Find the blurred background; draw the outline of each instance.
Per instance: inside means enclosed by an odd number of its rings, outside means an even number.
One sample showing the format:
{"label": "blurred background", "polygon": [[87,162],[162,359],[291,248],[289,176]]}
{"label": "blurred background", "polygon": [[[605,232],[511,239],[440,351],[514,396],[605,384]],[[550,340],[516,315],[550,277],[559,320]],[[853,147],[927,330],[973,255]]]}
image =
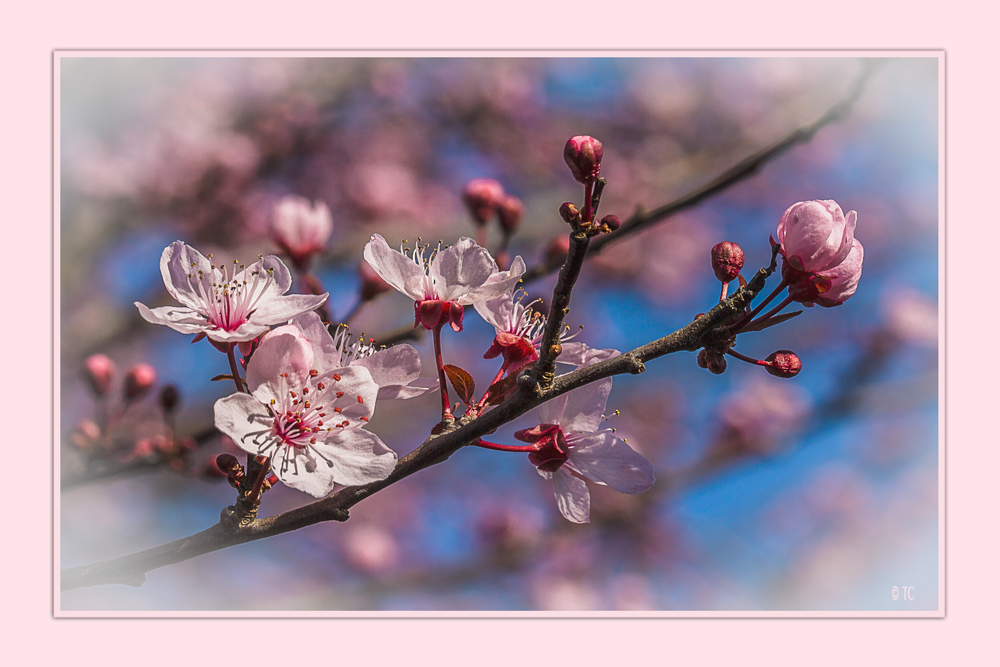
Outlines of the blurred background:
{"label": "blurred background", "polygon": [[[607,246],[585,264],[568,321],[589,346],[627,350],[676,330],[719,300],[708,251],[723,239],[743,246],[748,277],[769,260],[768,236],[789,204],[827,198],[858,212],[857,236],[866,249],[859,291],[840,308],[812,308],[788,323],[739,338],[739,351],[756,358],[789,348],[802,358],[803,371],[788,381],[733,359],[719,377],[699,368],[691,352],[653,360],[643,375],[616,377],[607,410],[622,412],[608,423],[656,465],[657,484],[635,497],[592,485],[592,523],[573,525],[559,516],[550,488],[523,455],[470,448],[359,503],[346,524],[322,524],[153,571],[142,588],[111,586],[63,592],[63,610],[902,610],[937,610],[939,561],[938,247],[938,61],[932,58],[885,59],[848,117],[702,205]],[[627,215],[674,199],[820,115],[847,95],[865,66],[855,58],[426,58],[93,58],[60,59],[60,270],[61,290],[60,567],[110,559],[183,537],[212,525],[237,494],[211,464],[218,453],[237,450],[212,428],[212,404],[232,392],[231,383],[209,381],[229,365],[210,344],[143,321],[133,303],[170,304],[157,267],[162,248],[178,238],[225,261],[281,252],[269,231],[275,204],[287,194],[325,202],[333,213],[333,235],[312,266],[336,322],[352,313],[351,330],[381,340],[413,325],[411,300],[390,291],[357,309],[363,246],[373,232],[397,246],[402,239],[453,240],[477,232],[461,192],[471,178],[493,178],[525,208],[509,250],[535,267],[567,230],[557,213],[560,203],[583,199],[561,156],[568,137],[588,133],[604,144],[602,214]],[[380,402],[370,428],[402,456],[419,445],[440,416],[440,398],[432,394],[408,401]],[[462,333],[443,332],[445,360],[468,369],[484,389],[499,366],[482,358],[495,332],[469,308]],[[312,497],[278,485],[262,499],[264,516],[307,504]],[[86,359],[104,354],[115,367],[102,399],[82,372]],[[435,376],[430,336],[416,337],[426,377]],[[500,430],[492,440],[513,443],[512,432],[538,423],[529,414]],[[549,299],[555,275],[525,285],[532,298]],[[495,255],[503,239],[495,221],[485,230]],[[892,587],[913,587],[913,600],[893,600]]]}

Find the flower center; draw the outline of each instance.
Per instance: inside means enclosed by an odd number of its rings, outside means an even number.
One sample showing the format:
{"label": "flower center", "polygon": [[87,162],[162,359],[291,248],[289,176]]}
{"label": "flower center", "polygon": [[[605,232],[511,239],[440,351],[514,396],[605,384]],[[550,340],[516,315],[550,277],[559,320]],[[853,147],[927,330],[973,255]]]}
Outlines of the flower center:
{"label": "flower center", "polygon": [[560,426],[556,424],[542,424],[530,429],[519,431],[514,434],[516,439],[536,445],[534,451],[530,452],[528,456],[531,463],[544,472],[556,472],[568,459],[568,444],[565,436]]}
{"label": "flower center", "polygon": [[374,344],[374,339],[370,338],[366,342],[363,335],[352,341],[349,330],[346,324],[340,323],[333,335],[334,345],[339,354],[339,367],[347,367],[359,360],[375,354],[377,350]]}
{"label": "flower center", "polygon": [[[203,314],[214,328],[229,332],[234,331],[247,321],[274,281],[273,268],[262,269],[260,265],[250,271],[248,277],[245,266],[234,260],[232,267],[212,265],[211,276],[199,270],[197,278],[197,291],[202,298]],[[189,284],[195,279],[194,273],[188,273]]]}

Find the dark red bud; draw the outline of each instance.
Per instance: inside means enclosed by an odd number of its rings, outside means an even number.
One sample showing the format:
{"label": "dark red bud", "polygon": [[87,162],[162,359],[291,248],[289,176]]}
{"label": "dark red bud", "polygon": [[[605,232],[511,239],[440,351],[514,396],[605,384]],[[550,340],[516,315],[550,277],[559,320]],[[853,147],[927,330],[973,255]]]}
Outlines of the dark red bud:
{"label": "dark red bud", "polygon": [[510,235],[514,233],[520,224],[524,209],[523,204],[520,199],[511,195],[507,195],[500,204],[499,211],[500,224],[505,234]]}
{"label": "dark red bud", "polygon": [[802,365],[800,358],[793,352],[786,350],[780,350],[771,354],[765,359],[767,372],[774,376],[784,378],[790,378],[795,376],[801,371]]}
{"label": "dark red bud", "polygon": [[697,361],[699,366],[707,369],[714,374],[721,374],[725,372],[727,368],[727,362],[724,354],[713,350],[702,349],[698,355]]}
{"label": "dark red bud", "polygon": [[581,214],[577,207],[572,202],[564,202],[559,209],[559,213],[563,220],[569,224],[573,224],[578,223],[581,219]]}
{"label": "dark red bud", "polygon": [[157,380],[157,375],[155,369],[151,366],[147,364],[137,364],[129,369],[125,378],[124,393],[126,400],[131,401],[137,400],[147,394],[155,384]]}
{"label": "dark red bud", "polygon": [[711,251],[711,257],[712,267],[717,278],[723,283],[727,283],[733,280],[738,276],[744,265],[744,253],[739,245],[726,241],[715,245]]}
{"label": "dark red bud", "polygon": [[227,453],[219,454],[215,459],[215,463],[219,470],[228,473],[237,467],[240,464],[234,455]]}
{"label": "dark red bud", "polygon": [[92,390],[97,397],[101,397],[105,395],[110,388],[112,382],[116,371],[115,364],[106,356],[102,354],[95,354],[87,358],[84,363],[82,371],[83,376],[90,386]]}
{"label": "dark red bud", "polygon": [[486,224],[500,206],[505,194],[502,185],[495,180],[481,178],[469,181],[463,190],[463,199],[470,212],[477,223],[481,225]]}
{"label": "dark red bud", "polygon": [[618,216],[614,215],[607,215],[602,218],[600,222],[600,226],[605,233],[615,232],[621,225],[621,222]]}
{"label": "dark red bud", "polygon": [[599,175],[601,162],[603,155],[603,147],[601,142],[592,137],[584,135],[577,135],[568,140],[564,148],[564,158],[572,173],[575,180],[581,183],[586,184],[595,182]]}
{"label": "dark red bud", "polygon": [[175,385],[169,384],[161,389],[159,396],[160,403],[166,413],[173,413],[179,404],[180,400],[180,396],[179,391]]}

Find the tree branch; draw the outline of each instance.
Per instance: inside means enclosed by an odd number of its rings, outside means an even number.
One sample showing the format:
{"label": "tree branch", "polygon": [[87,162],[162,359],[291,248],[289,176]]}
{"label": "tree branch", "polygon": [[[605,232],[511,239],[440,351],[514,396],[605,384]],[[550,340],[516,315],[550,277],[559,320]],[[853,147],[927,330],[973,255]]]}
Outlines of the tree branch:
{"label": "tree branch", "polygon": [[326,498],[302,507],[270,517],[256,519],[244,526],[240,526],[233,507],[226,507],[218,524],[186,538],[127,556],[94,564],[62,570],[61,590],[116,583],[134,586],[143,585],[146,572],[225,548],[277,535],[321,522],[347,520],[349,509],[369,496],[419,471],[444,461],[461,448],[475,443],[482,437],[547,401],[571,390],[614,375],[643,373],[647,361],[675,352],[696,350],[712,337],[713,331],[734,321],[744,314],[746,308],[760,292],[776,266],[776,249],[769,268],[760,269],[748,284],[682,329],[616,357],[557,377],[549,388],[541,388],[529,369],[518,377],[519,391],[508,400],[477,418],[467,415],[441,434],[433,435],[399,461],[386,479],[362,486],[345,488]]}
{"label": "tree branch", "polygon": [[[796,129],[783,138],[747,157],[712,180],[665,204],[649,211],[638,210],[625,220],[616,232],[594,239],[590,245],[589,253],[598,253],[608,244],[617,242],[638,231],[696,205],[757,173],[765,164],[775,159],[797,145],[808,143],[820,129],[847,116],[861,96],[874,73],[884,64],[884,60],[865,60],[862,72],[852,85],[846,97],[837,102],[815,121]],[[560,267],[562,261],[554,259],[550,261],[544,261],[528,269],[522,277],[523,283],[528,283],[551,273]]]}

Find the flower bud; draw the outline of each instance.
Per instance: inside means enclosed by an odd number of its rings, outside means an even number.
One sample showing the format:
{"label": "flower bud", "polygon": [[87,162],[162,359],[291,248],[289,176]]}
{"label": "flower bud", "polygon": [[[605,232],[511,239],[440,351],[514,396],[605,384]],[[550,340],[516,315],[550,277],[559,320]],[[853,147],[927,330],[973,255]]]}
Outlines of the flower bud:
{"label": "flower bud", "polygon": [[104,396],[110,388],[112,382],[116,371],[115,364],[106,356],[102,354],[95,354],[86,359],[83,366],[82,373],[89,384],[94,394],[98,397]]}
{"label": "flower bud", "polygon": [[129,369],[125,377],[124,394],[127,401],[132,401],[140,399],[150,391],[157,380],[157,375],[155,369],[151,366],[147,364],[137,364]]}
{"label": "flower bud", "polygon": [[737,277],[744,265],[744,253],[739,245],[726,241],[715,245],[711,250],[711,261],[713,270],[717,279],[724,283],[728,283]]}
{"label": "flower bud", "polygon": [[179,391],[176,386],[172,384],[168,384],[163,387],[159,394],[159,401],[164,410],[168,414],[173,413],[179,404],[180,400],[180,396]]}
{"label": "flower bud", "polygon": [[789,378],[793,377],[799,373],[802,367],[801,359],[794,353],[787,350],[780,350],[771,354],[765,359],[767,372],[774,376],[784,378]]}
{"label": "flower bud", "polygon": [[500,183],[492,179],[480,178],[469,181],[463,189],[463,199],[474,219],[480,225],[486,224],[501,205],[505,195],[503,188]]}
{"label": "flower bud", "polygon": [[226,473],[230,472],[240,464],[234,455],[228,453],[224,453],[218,455],[215,459],[215,463],[218,469]]}
{"label": "flower bud", "polygon": [[616,231],[621,226],[621,222],[618,216],[614,215],[607,215],[602,218],[600,222],[601,230],[606,233],[610,233]]}
{"label": "flower bud", "polygon": [[301,269],[307,266],[313,256],[323,251],[332,232],[333,224],[329,209],[321,200],[312,205],[306,198],[290,195],[281,199],[274,208],[271,226],[271,235],[276,244],[289,256],[295,266]]}
{"label": "flower bud", "polygon": [[500,224],[505,234],[509,236],[514,233],[520,224],[524,208],[523,204],[519,198],[508,194],[499,205],[499,214]]}
{"label": "flower bud", "polygon": [[360,279],[360,297],[362,301],[369,301],[379,294],[389,291],[393,289],[385,280],[383,280],[367,262],[361,262],[358,266],[357,273]]}
{"label": "flower bud", "polygon": [[581,214],[578,208],[572,202],[564,202],[559,209],[559,213],[563,220],[569,224],[574,224],[580,222],[581,218]]}
{"label": "flower bud", "polygon": [[716,351],[710,351],[706,349],[699,350],[697,361],[699,367],[707,369],[714,374],[723,374],[727,368],[727,362],[724,355]]}
{"label": "flower bud", "polygon": [[546,264],[550,266],[561,264],[564,262],[568,254],[570,242],[568,236],[564,235],[560,235],[552,239],[546,247],[544,256]]}
{"label": "flower bud", "polygon": [[584,184],[593,184],[600,174],[600,165],[603,154],[603,147],[600,141],[585,135],[577,135],[568,140],[564,149],[564,158],[572,173],[575,180]]}

